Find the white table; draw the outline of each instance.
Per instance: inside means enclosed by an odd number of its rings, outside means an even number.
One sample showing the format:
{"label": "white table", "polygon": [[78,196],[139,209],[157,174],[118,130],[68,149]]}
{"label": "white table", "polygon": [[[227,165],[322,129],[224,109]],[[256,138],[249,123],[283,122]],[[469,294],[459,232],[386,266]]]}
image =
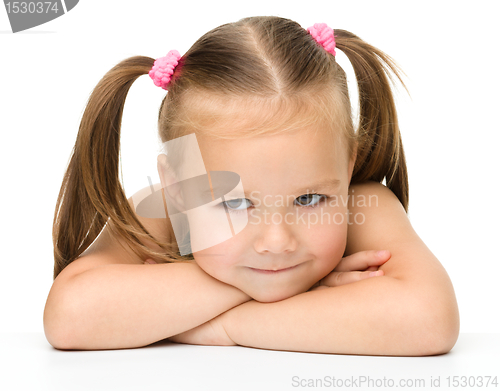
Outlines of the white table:
{"label": "white table", "polygon": [[159,342],[144,348],[106,351],[59,351],[51,347],[42,333],[2,333],[0,337],[1,354],[0,371],[0,390],[62,390],[67,391],[82,390],[244,390],[272,391],[306,389],[341,389],[340,382],[344,382],[344,389],[366,390],[397,388],[403,387],[417,389],[469,389],[473,387],[449,387],[447,377],[459,376],[457,380],[462,383],[460,376],[469,376],[467,382],[478,381],[478,376],[496,376],[499,384],[475,389],[495,390],[500,388],[500,334],[461,334],[457,343],[450,353],[438,356],[418,357],[400,357],[337,355],[272,351],[240,347],[216,347],[187,345]]}

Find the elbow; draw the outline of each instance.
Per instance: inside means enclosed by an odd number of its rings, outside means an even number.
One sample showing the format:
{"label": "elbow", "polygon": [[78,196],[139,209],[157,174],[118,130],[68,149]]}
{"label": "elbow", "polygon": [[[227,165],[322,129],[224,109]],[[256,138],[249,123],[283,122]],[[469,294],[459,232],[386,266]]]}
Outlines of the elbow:
{"label": "elbow", "polygon": [[47,340],[54,348],[62,350],[68,350],[74,348],[74,342],[67,326],[66,318],[63,311],[55,305],[47,304],[45,308],[43,323],[45,336]]}
{"label": "elbow", "polygon": [[77,311],[77,304],[68,290],[58,290],[53,287],[48,297],[45,307],[43,317],[43,323],[45,336],[47,340],[54,348],[62,350],[68,350],[79,349],[78,335],[78,325],[82,324],[81,317],[79,321],[77,314],[82,311]]}
{"label": "elbow", "polygon": [[60,326],[55,324],[51,321],[44,321],[44,330],[47,341],[55,348],[61,350],[69,350],[74,349],[74,344],[68,332],[64,328]]}
{"label": "elbow", "polygon": [[418,355],[424,356],[446,354],[453,348],[458,339],[460,327],[460,323],[458,307],[454,294],[453,297],[439,298],[434,297],[427,300],[422,300],[419,306],[420,310],[420,314],[416,324],[420,325],[419,329],[416,333],[417,347]]}
{"label": "elbow", "polygon": [[59,350],[88,350],[93,348],[90,345],[91,339],[83,332],[82,321],[78,321],[69,313],[62,309],[56,312],[58,313],[54,316],[50,314],[51,310],[50,310],[48,315],[44,315],[44,331],[47,341],[55,348]]}
{"label": "elbow", "polygon": [[443,310],[443,314],[438,315],[436,320],[432,319],[431,326],[434,326],[434,332],[432,333],[429,341],[430,355],[436,355],[448,353],[453,348],[457,341],[459,336],[460,323],[457,307],[456,312],[452,305],[451,307]]}

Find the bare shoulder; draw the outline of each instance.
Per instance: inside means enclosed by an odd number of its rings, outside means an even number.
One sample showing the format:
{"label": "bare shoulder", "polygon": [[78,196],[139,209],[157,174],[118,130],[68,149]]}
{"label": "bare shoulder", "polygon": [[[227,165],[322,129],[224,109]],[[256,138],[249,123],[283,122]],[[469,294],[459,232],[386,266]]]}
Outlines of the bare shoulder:
{"label": "bare shoulder", "polygon": [[[407,215],[400,201],[394,193],[384,185],[377,182],[369,181],[363,183],[350,186],[349,193],[348,207],[351,215],[352,224],[349,226],[355,229],[366,223],[370,225],[374,224],[383,225],[388,229],[392,227],[396,234],[401,227],[406,230],[410,230],[411,226]],[[353,218],[357,215],[357,219]]]}
{"label": "bare shoulder", "polygon": [[[438,334],[438,343],[444,343],[447,347],[444,351],[449,351],[458,338],[460,320],[457,302],[452,283],[444,267],[415,231],[400,201],[390,189],[380,183],[368,182],[351,187],[349,192],[355,202],[348,201],[350,217],[358,213],[357,223],[350,221],[345,256],[365,250],[388,250],[392,253],[390,259],[379,268],[384,271],[384,278],[388,277],[399,280],[407,295],[401,299],[410,305],[419,306],[419,312],[427,315],[431,325],[429,330],[441,330]],[[429,224],[432,224],[432,215],[428,217]]]}
{"label": "bare shoulder", "polygon": [[[124,239],[116,235],[106,224],[100,234],[88,249],[78,258],[62,270],[60,274],[61,278],[69,278],[75,275],[94,268],[112,264],[143,264],[145,260],[138,256],[126,243]],[[170,222],[167,215],[159,218],[144,217],[136,213],[138,219],[153,237],[162,242],[169,242],[173,236]],[[137,195],[148,193],[142,189],[128,199],[129,203],[135,212],[137,204],[139,199]],[[148,240],[141,240],[141,242],[152,250],[160,252],[162,249],[152,241]]]}
{"label": "bare shoulder", "polygon": [[[354,200],[354,207],[367,207],[364,205],[377,207],[379,204],[379,200],[381,205],[386,206],[391,205],[399,210],[406,215],[406,213],[401,203],[395,194],[387,187],[379,182],[371,181],[367,181],[367,182],[351,185],[349,189],[349,194]],[[349,204],[349,207],[352,203],[352,199]]]}
{"label": "bare shoulder", "polygon": [[414,272],[417,265],[421,267],[427,264],[438,268],[442,268],[438,261],[414,230],[406,213],[400,201],[390,189],[378,182],[368,182],[351,186],[349,190],[349,220],[347,244],[345,255],[349,255],[363,250],[391,250],[392,257],[386,264],[381,267],[387,275],[391,274],[398,277],[406,276]]}

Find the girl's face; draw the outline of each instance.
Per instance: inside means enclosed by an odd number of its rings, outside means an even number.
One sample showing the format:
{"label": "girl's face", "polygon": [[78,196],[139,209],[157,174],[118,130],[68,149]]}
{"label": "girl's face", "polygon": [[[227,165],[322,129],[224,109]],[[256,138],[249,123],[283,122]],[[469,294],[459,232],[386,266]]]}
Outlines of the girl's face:
{"label": "girl's face", "polygon": [[[205,166],[207,171],[231,171],[239,174],[245,193],[245,197],[224,202],[230,214],[246,214],[249,223],[238,233],[220,244],[193,253],[196,262],[205,272],[217,279],[240,289],[257,301],[266,302],[279,301],[306,291],[335,268],[341,259],[345,250],[348,223],[347,204],[348,189],[354,160],[349,161],[345,147],[331,141],[325,129],[308,129],[282,135],[262,136],[237,140],[223,140],[196,135]],[[191,242],[196,240],[192,233]]]}

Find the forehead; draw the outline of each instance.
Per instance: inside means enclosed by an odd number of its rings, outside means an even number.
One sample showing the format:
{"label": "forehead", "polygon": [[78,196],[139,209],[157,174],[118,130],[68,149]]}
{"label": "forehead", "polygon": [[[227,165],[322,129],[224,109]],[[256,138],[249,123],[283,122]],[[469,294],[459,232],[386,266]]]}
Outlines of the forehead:
{"label": "forehead", "polygon": [[279,183],[290,183],[334,175],[339,171],[347,170],[347,145],[340,130],[342,126],[341,115],[337,115],[339,109],[333,102],[332,97],[310,99],[304,94],[295,97],[277,98],[250,98],[209,96],[205,94],[191,93],[187,103],[181,106],[186,110],[179,117],[185,122],[180,124],[183,128],[182,133],[196,135],[206,171],[232,171],[244,178],[244,184],[252,183],[257,186],[265,181]]}
{"label": "forehead", "polygon": [[329,130],[309,128],[302,130],[274,135],[232,140],[215,139],[205,135],[197,136],[206,171],[232,171],[244,178],[244,183],[251,184],[256,187],[265,184],[278,190],[282,184],[294,184],[322,180],[328,178],[340,178],[342,172],[347,169],[346,153],[345,148],[329,136]]}
{"label": "forehead", "polygon": [[329,155],[336,158],[343,150],[330,130],[322,127],[311,127],[309,128],[283,132],[275,134],[264,134],[252,137],[246,137],[231,139],[226,139],[215,137],[211,137],[210,134],[197,134],[196,136],[204,157],[206,157],[211,160],[228,160],[233,159],[238,160],[239,157],[253,158],[251,160],[272,160],[276,156],[294,158],[298,159],[307,156],[311,158],[318,157],[325,157]]}
{"label": "forehead", "polygon": [[331,88],[324,88],[320,91],[310,91],[286,95],[264,96],[248,94],[230,94],[224,95],[194,91],[183,94],[176,119],[182,134],[194,133],[228,140],[246,138],[252,138],[262,135],[272,135],[292,132],[312,128],[318,129],[322,127],[328,128],[334,133],[343,127],[343,120],[346,114],[342,102],[335,90]]}

